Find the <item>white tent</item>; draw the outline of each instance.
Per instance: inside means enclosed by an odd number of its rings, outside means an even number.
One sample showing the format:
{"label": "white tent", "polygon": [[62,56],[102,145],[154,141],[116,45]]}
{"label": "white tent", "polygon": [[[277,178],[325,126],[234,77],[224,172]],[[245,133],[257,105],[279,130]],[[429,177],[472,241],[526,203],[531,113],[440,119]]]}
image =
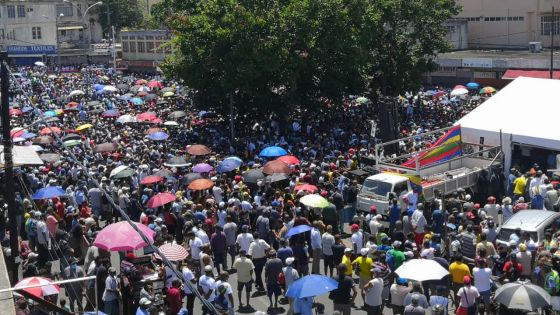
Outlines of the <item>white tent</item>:
{"label": "white tent", "polygon": [[555,130],[560,116],[560,80],[541,79],[535,78],[519,77],[493,96],[457,122],[461,127],[462,141],[479,144],[482,137],[485,145],[500,145],[500,131],[502,135],[502,146],[506,162],[504,166],[506,170],[510,168],[512,147],[514,143],[551,150],[560,151],[560,133]]}

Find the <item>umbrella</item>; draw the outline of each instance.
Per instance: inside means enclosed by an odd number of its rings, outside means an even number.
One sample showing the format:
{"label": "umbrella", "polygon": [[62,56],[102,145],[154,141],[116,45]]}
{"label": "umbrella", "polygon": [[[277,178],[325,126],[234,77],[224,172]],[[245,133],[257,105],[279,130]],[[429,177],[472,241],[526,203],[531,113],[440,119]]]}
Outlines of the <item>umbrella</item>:
{"label": "umbrella", "polygon": [[48,199],[58,197],[64,195],[66,192],[61,187],[57,186],[50,186],[38,190],[38,191],[33,194],[32,198],[35,199]]}
{"label": "umbrella", "polygon": [[311,194],[319,189],[314,185],[307,184],[303,184],[301,185],[297,185],[295,188],[296,191],[301,191],[301,190],[310,192]]}
{"label": "umbrella", "polygon": [[45,67],[45,66],[44,62],[40,61],[38,61],[34,62],[35,65],[41,67]]}
{"label": "umbrella", "polygon": [[462,85],[457,85],[455,86],[454,86],[453,90],[460,89],[466,89],[466,87]]}
{"label": "umbrella", "polygon": [[81,140],[74,139],[70,140],[64,141],[64,145],[68,147],[71,147],[79,145],[82,143]]}
{"label": "umbrella", "polygon": [[164,164],[165,166],[172,167],[186,167],[190,165],[190,164],[187,163],[184,158],[180,157],[175,157],[168,159]]}
{"label": "umbrella", "polygon": [[285,164],[292,165],[298,165],[300,164],[300,160],[294,156],[290,155],[286,155],[284,156],[279,157],[276,159],[285,163]]}
{"label": "umbrella", "polygon": [[137,97],[134,97],[129,100],[129,101],[135,105],[143,105],[144,103],[144,102],[141,98]]}
{"label": "umbrella", "polygon": [[22,110],[15,108],[10,108],[9,111],[9,115],[12,116],[18,116],[23,114]]}
{"label": "umbrella", "polygon": [[[29,277],[23,279],[17,283],[14,287],[14,289],[19,289],[41,298],[46,296],[60,294],[60,287],[57,285],[52,283],[52,280],[48,278],[38,277]],[[25,288],[29,286],[37,286],[35,287]]]}
{"label": "umbrella", "polygon": [[110,177],[115,179],[131,177],[135,172],[135,171],[127,166],[121,165],[111,171],[110,176]]}
{"label": "umbrella", "polygon": [[171,118],[175,119],[180,118],[187,116],[187,113],[184,111],[174,111],[167,116],[170,118]]}
{"label": "umbrella", "polygon": [[118,144],[116,143],[102,143],[97,145],[96,145],[93,150],[95,152],[112,152],[117,150],[118,148]]}
{"label": "umbrella", "polygon": [[309,207],[314,208],[325,208],[329,206],[329,204],[328,200],[321,196],[317,194],[311,194],[303,197],[299,200],[300,202],[301,203]]}
{"label": "umbrella", "polygon": [[27,113],[33,111],[33,107],[29,106],[25,106],[22,108],[22,112],[25,113]]}
{"label": "umbrella", "polygon": [[124,94],[126,95],[121,95],[116,98],[123,101],[129,101],[132,97],[128,94]]}
{"label": "umbrella", "polygon": [[59,161],[61,157],[59,154],[53,153],[44,153],[39,156],[41,160],[45,162],[52,163]]}
{"label": "umbrella", "polygon": [[[134,228],[126,221],[122,221],[105,226],[100,232],[99,231],[93,243],[97,247],[109,251],[130,251],[142,248],[148,245]],[[153,243],[153,239],[155,232],[145,225],[134,222],[133,224],[146,236],[150,244]]]}
{"label": "umbrella", "polygon": [[52,117],[57,115],[55,111],[47,111],[43,113],[44,117]]}
{"label": "umbrella", "polygon": [[154,174],[154,175],[159,176],[166,178],[174,178],[173,176],[173,172],[168,169],[162,169],[155,173]]}
{"label": "umbrella", "polygon": [[117,117],[119,116],[119,112],[115,110],[106,110],[108,111],[104,111],[101,115],[103,117]]}
{"label": "umbrella", "polygon": [[143,79],[139,79],[135,81],[135,85],[141,85],[146,84],[149,82]]}
{"label": "umbrella", "polygon": [[68,96],[71,97],[80,95],[84,95],[85,93],[81,90],[74,90],[70,92]]}
{"label": "umbrella", "polygon": [[465,88],[457,88],[459,89],[454,89],[450,94],[452,97],[457,96],[465,95],[469,93],[469,91]]}
{"label": "umbrella", "polygon": [[53,133],[57,134],[58,133],[62,133],[62,130],[58,127],[54,127],[50,126],[52,127],[46,127],[40,130],[40,134],[43,135],[48,135]]}
{"label": "umbrella", "polygon": [[148,88],[149,87],[152,88],[156,87],[157,88],[162,88],[163,86],[164,85],[160,82],[155,80],[153,80],[147,83]]}
{"label": "umbrella", "polygon": [[364,104],[369,102],[369,99],[365,97],[358,97],[356,100],[356,102],[360,104]]}
{"label": "umbrella", "polygon": [[207,146],[198,144],[194,144],[196,145],[192,145],[187,148],[187,153],[190,153],[188,154],[198,156],[202,155],[206,155],[211,153],[211,151]]}
{"label": "umbrella", "polygon": [[504,305],[509,309],[515,309],[531,311],[547,306],[551,304],[551,296],[543,288],[525,281],[516,281],[518,282],[507,283],[500,287],[496,290],[494,299]]}
{"label": "umbrella", "polygon": [[332,278],[322,275],[308,275],[297,280],[291,284],[286,292],[286,297],[301,298],[317,296],[325,294],[338,288],[338,282]]}
{"label": "umbrella", "polygon": [[163,92],[173,91],[176,90],[172,87],[166,87],[161,90]]}
{"label": "umbrella", "polygon": [[126,91],[130,88],[129,87],[127,84],[117,84],[116,87],[121,90]]}
{"label": "umbrella", "polygon": [[148,135],[148,138],[155,141],[163,141],[168,139],[169,137],[169,135],[167,133],[160,131],[156,132],[155,132]]}
{"label": "umbrella", "polygon": [[169,203],[170,203],[176,200],[176,196],[173,194],[165,192],[161,193],[159,193],[149,199],[146,205],[149,208],[157,208]]}
{"label": "umbrella", "polygon": [[[155,94],[149,94],[145,95],[144,99],[148,101],[150,101],[157,98],[158,96]],[[145,93],[147,92],[143,92],[139,93],[139,96],[141,93]]]}
{"label": "umbrella", "polygon": [[94,84],[93,86],[94,90],[98,91],[103,90],[104,86],[105,85],[99,84]]}
{"label": "umbrella", "polygon": [[466,84],[466,87],[469,89],[478,89],[480,85],[478,83],[474,82],[470,82]]}
{"label": "umbrella", "polygon": [[35,133],[27,132],[25,132],[22,134],[18,136],[25,139],[28,139],[33,138],[37,136]]}
{"label": "umbrella", "polygon": [[26,129],[22,128],[15,128],[10,131],[10,135],[13,139],[13,137],[18,137],[22,135],[27,132]]}
{"label": "umbrella", "polygon": [[32,142],[38,144],[49,144],[53,142],[55,140],[52,137],[48,136],[43,136],[39,137],[32,139]]}
{"label": "umbrella", "polygon": [[241,160],[231,159],[224,159],[218,167],[218,169],[217,167],[218,172],[223,173],[229,172],[238,168],[242,165],[242,161]]}
{"label": "umbrella", "polygon": [[134,116],[126,114],[119,117],[116,121],[117,122],[122,124],[134,122],[137,122],[137,120]]}
{"label": "umbrella", "polygon": [[267,176],[266,179],[265,177],[266,182],[271,183],[279,182],[285,180],[289,178],[290,177],[286,174],[282,173],[278,173]]}
{"label": "umbrella", "polygon": [[174,121],[165,121],[164,124],[166,126],[179,126],[179,123],[178,123]]}
{"label": "umbrella", "polygon": [[144,134],[149,135],[153,133],[160,132],[163,130],[161,128],[153,127],[148,129],[144,132]]}
{"label": "umbrella", "polygon": [[285,235],[285,239],[287,239],[291,237],[292,236],[306,232],[311,231],[312,229],[312,227],[308,225],[299,225],[289,229],[287,233]]}
{"label": "umbrella", "polygon": [[163,181],[163,177],[156,175],[151,175],[142,179],[140,183],[143,184],[151,184]]}
{"label": "umbrella", "polygon": [[402,278],[418,281],[420,282],[430,280],[440,280],[444,277],[450,273],[438,263],[436,261],[428,259],[413,259],[406,262],[399,267],[395,272]]}
{"label": "umbrella", "polygon": [[[181,261],[187,258],[188,254],[187,250],[181,245],[168,243],[163,245],[158,248],[159,250],[165,257],[166,258],[171,261]],[[156,253],[154,253],[155,258],[160,259],[162,258]]]}
{"label": "umbrella", "polygon": [[200,164],[196,164],[192,169],[193,172],[198,173],[208,173],[213,170],[213,167],[210,165],[206,163],[198,163]]}
{"label": "umbrella", "polygon": [[443,96],[447,94],[445,91],[443,91],[439,90],[441,91],[437,91],[432,95],[437,98],[438,98]]}
{"label": "umbrella", "polygon": [[203,177],[198,173],[190,173],[182,177],[181,181],[183,184],[187,184],[187,185],[191,183],[192,182],[197,179],[201,179]]}
{"label": "umbrella", "polygon": [[175,95],[175,93],[170,91],[163,93],[163,97],[171,97]]}
{"label": "umbrella", "polygon": [[88,123],[80,125],[76,129],[76,131],[80,131],[88,129],[93,127],[93,125]]}
{"label": "umbrella", "polygon": [[275,174],[288,174],[292,173],[290,168],[287,164],[283,162],[278,160],[274,160],[274,161],[267,162],[264,166],[263,171],[263,173],[270,175]]}
{"label": "umbrella", "polygon": [[26,140],[25,138],[19,137],[15,137],[17,138],[14,138],[11,140],[15,143],[25,142]]}
{"label": "umbrella", "polygon": [[157,118],[158,117],[154,114],[149,112],[145,112],[137,115],[136,118],[139,121],[151,121]]}
{"label": "umbrella", "polygon": [[262,150],[259,154],[259,156],[264,157],[279,157],[284,155],[288,155],[287,151],[284,149],[278,146],[271,146]]}
{"label": "umbrella", "polygon": [[188,188],[191,190],[204,190],[212,188],[214,186],[214,182],[212,180],[206,179],[194,179],[188,186]]}
{"label": "umbrella", "polygon": [[81,136],[77,134],[71,133],[72,134],[68,134],[63,137],[62,136],[62,141],[75,140],[80,140],[81,138]]}
{"label": "umbrella", "polygon": [[495,88],[491,87],[487,86],[489,87],[485,87],[480,90],[479,94],[491,94],[495,92],[496,92]]}
{"label": "umbrella", "polygon": [[243,182],[252,184],[256,184],[257,182],[265,179],[266,175],[263,173],[262,168],[258,169],[253,169],[248,171],[243,177]]}
{"label": "umbrella", "polygon": [[113,86],[108,85],[103,87],[103,91],[110,92],[115,92],[119,90],[117,88]]}

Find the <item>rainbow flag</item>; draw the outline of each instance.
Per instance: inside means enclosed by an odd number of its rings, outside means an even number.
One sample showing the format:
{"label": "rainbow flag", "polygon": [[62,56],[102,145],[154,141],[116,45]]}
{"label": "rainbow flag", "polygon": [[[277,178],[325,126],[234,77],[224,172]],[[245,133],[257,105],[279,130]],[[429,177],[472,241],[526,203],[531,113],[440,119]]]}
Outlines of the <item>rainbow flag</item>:
{"label": "rainbow flag", "polygon": [[384,172],[386,173],[401,176],[405,177],[410,181],[411,187],[411,188],[415,189],[419,192],[422,192],[422,179],[421,177],[417,175],[413,175],[402,173],[387,171],[389,172]]}
{"label": "rainbow flag", "polygon": [[430,147],[427,151],[425,151],[417,157],[413,157],[401,165],[404,166],[414,168],[415,166],[415,159],[418,158],[420,166],[425,166],[446,161],[458,156],[462,155],[461,142],[461,129],[459,125],[448,130],[445,135],[444,135],[433,144]]}

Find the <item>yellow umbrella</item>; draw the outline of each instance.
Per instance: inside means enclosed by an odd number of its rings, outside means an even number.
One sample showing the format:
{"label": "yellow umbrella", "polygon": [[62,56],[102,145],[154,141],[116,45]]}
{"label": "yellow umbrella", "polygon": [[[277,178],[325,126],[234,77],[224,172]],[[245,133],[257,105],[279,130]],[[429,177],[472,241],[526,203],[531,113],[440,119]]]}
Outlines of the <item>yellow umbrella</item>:
{"label": "yellow umbrella", "polygon": [[163,97],[171,97],[175,95],[175,93],[171,91],[167,91],[169,92],[165,92],[163,95]]}
{"label": "yellow umbrella", "polygon": [[81,125],[76,128],[76,131],[82,131],[93,127],[93,125],[88,123]]}

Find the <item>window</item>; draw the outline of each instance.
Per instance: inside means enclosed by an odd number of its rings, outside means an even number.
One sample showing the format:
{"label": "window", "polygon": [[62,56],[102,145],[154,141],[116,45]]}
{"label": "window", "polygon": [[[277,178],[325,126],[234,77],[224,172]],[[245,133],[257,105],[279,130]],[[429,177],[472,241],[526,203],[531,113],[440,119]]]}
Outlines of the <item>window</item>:
{"label": "window", "polygon": [[18,17],[24,17],[26,16],[26,12],[25,7],[24,5],[18,5],[17,8],[17,13]]}
{"label": "window", "polygon": [[154,40],[154,36],[146,36],[146,40],[150,40],[153,41]]}
{"label": "window", "polygon": [[42,39],[41,28],[42,27],[32,27],[32,38],[35,40]]}
{"label": "window", "polygon": [[60,30],[60,36],[64,37],[67,36],[67,31],[65,30]]}
{"label": "window", "polygon": [[129,42],[125,41],[123,41],[122,44],[122,51],[125,52],[129,52]]}
{"label": "window", "polygon": [[131,49],[129,49],[131,53],[136,53],[136,46],[135,42],[130,42],[130,46],[129,48]]}
{"label": "window", "polygon": [[552,16],[541,16],[541,35],[551,35],[551,33],[555,35],[559,35],[560,23],[560,16],[554,16],[554,20],[553,21]]}
{"label": "window", "polygon": [[4,40],[5,39],[4,36],[4,29],[0,29],[0,40]]}
{"label": "window", "polygon": [[66,17],[74,16],[73,15],[73,8],[71,4],[58,4],[56,8],[57,10],[57,16],[61,16],[59,15],[62,14]]}
{"label": "window", "polygon": [[145,44],[146,43],[138,41],[140,42],[137,42],[137,49],[138,53],[145,53]]}
{"label": "window", "polygon": [[127,40],[130,38],[127,36],[121,36],[121,40]]}
{"label": "window", "polygon": [[9,5],[8,4],[7,9],[8,18],[15,18],[15,6],[13,5]]}
{"label": "window", "polygon": [[81,4],[77,3],[79,4],[76,4],[77,8],[77,13],[79,17],[82,17],[82,8]]}
{"label": "window", "polygon": [[146,42],[146,52],[149,53],[153,53],[151,54],[155,53],[154,48],[154,43],[150,41]]}

